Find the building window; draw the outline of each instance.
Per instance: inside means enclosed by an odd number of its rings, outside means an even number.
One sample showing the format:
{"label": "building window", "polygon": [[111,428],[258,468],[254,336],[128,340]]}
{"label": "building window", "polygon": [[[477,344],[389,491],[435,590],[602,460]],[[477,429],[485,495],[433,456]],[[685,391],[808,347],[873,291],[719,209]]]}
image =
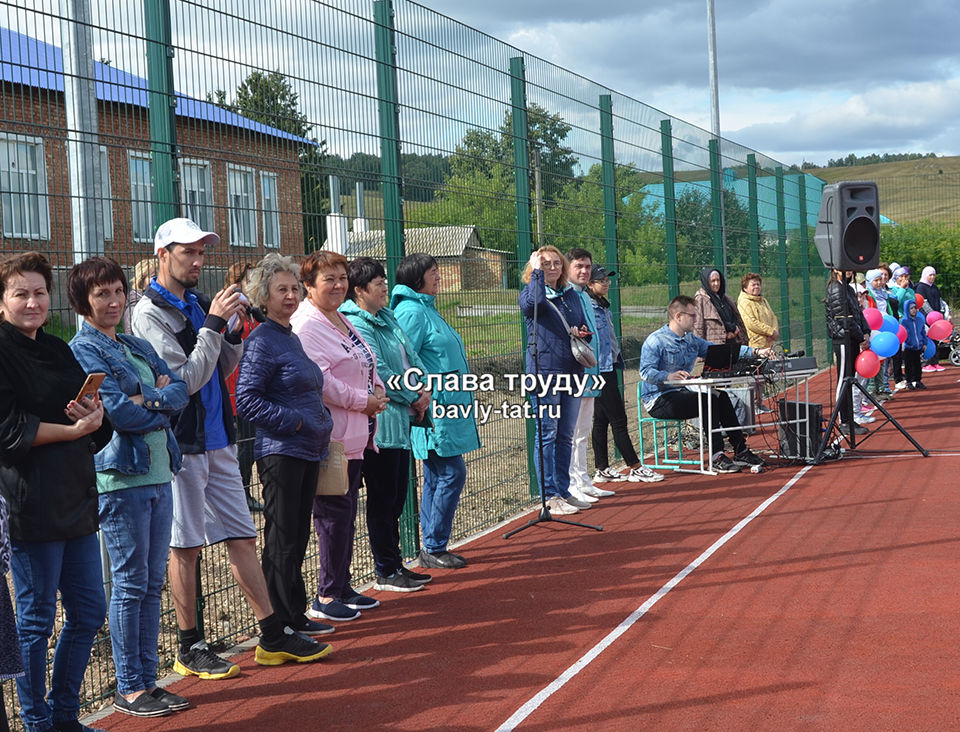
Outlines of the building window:
{"label": "building window", "polygon": [[253,169],[231,165],[227,165],[228,200],[229,214],[229,240],[231,246],[241,246],[252,247],[257,246],[257,224],[255,192],[255,174]]}
{"label": "building window", "polygon": [[12,238],[50,240],[50,226],[44,151],[42,139],[16,135],[0,135],[0,209],[2,213],[2,229],[4,237]]}
{"label": "building window", "polygon": [[101,180],[101,210],[103,225],[103,235],[105,240],[110,240],[114,239],[113,220],[112,191],[110,173],[109,156],[107,148],[102,145],[99,149],[99,153]]}
{"label": "building window", "polygon": [[153,194],[152,171],[152,160],[149,154],[130,151],[128,154],[130,178],[133,240],[138,242],[153,241],[153,219],[152,208]]}
{"label": "building window", "polygon": [[261,172],[261,195],[263,215],[263,225],[264,247],[280,247],[279,211],[277,174]]}
{"label": "building window", "polygon": [[200,228],[206,231],[213,231],[214,226],[213,215],[213,206],[214,202],[211,169],[211,165],[208,161],[184,159],[181,163],[181,186],[182,208],[185,216],[197,223]]}

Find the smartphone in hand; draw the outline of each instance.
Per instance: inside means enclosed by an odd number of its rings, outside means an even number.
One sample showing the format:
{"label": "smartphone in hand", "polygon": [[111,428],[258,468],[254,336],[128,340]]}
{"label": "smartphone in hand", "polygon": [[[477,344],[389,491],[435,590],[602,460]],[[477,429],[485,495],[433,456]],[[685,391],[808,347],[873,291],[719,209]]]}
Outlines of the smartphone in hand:
{"label": "smartphone in hand", "polygon": [[104,381],[106,374],[102,372],[95,372],[88,375],[84,383],[75,400],[79,404],[85,397],[93,398]]}

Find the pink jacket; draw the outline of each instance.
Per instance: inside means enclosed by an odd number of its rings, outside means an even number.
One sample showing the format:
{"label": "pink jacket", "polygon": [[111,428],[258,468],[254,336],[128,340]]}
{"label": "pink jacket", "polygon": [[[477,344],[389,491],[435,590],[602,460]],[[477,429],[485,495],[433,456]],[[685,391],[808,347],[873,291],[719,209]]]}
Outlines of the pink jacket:
{"label": "pink jacket", "polygon": [[[364,448],[376,449],[368,428],[368,416],[362,412],[367,403],[369,375],[366,358],[360,348],[351,339],[332,324],[312,303],[304,299],[291,319],[292,328],[299,338],[306,353],[324,372],[323,401],[330,411],[333,421],[331,440],[344,444],[344,454],[348,460],[362,459]],[[343,322],[357,337],[373,358],[374,370],[374,385],[383,387],[383,383],[376,373],[376,356],[346,318],[338,314]]]}

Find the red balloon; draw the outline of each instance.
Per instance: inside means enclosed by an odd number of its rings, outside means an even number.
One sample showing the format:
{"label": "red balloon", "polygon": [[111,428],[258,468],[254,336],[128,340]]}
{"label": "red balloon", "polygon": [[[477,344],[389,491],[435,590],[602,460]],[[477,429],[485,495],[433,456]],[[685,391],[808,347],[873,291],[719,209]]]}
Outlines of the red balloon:
{"label": "red balloon", "polygon": [[870,307],[863,310],[863,314],[871,330],[878,330],[883,323],[883,316],[877,308]]}
{"label": "red balloon", "polygon": [[953,330],[953,324],[946,320],[941,319],[929,326],[927,334],[929,338],[935,341],[940,341],[948,339],[951,335]]}
{"label": "red balloon", "polygon": [[927,326],[931,326],[935,323],[943,319],[943,315],[938,311],[932,311],[927,314],[926,319]]}
{"label": "red balloon", "polygon": [[907,337],[907,331],[903,325],[899,325],[899,328],[897,334],[899,340],[901,344],[904,343]]}
{"label": "red balloon", "polygon": [[881,360],[877,354],[871,350],[861,351],[855,362],[855,368],[857,373],[864,378],[871,378],[877,375],[880,369]]}
{"label": "red balloon", "polygon": [[922,307],[925,301],[923,296],[920,294],[916,294],[915,296],[916,304],[918,309]]}

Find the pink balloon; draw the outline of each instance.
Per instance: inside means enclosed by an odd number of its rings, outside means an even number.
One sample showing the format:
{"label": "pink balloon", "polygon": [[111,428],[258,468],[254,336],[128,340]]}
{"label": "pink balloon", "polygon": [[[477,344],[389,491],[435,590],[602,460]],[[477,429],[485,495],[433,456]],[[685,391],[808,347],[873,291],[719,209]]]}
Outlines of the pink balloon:
{"label": "pink balloon", "polygon": [[863,310],[863,314],[871,330],[878,330],[883,323],[883,316],[878,309],[870,307]]}
{"label": "pink balloon", "polygon": [[926,322],[928,326],[930,326],[939,321],[943,319],[943,315],[938,311],[932,311],[927,314],[926,318]]}
{"label": "pink balloon", "polygon": [[904,343],[907,337],[907,331],[903,325],[899,325],[899,328],[897,334],[898,338],[901,343]]}
{"label": "pink balloon", "polygon": [[881,360],[877,354],[871,350],[861,351],[855,362],[855,368],[857,373],[864,378],[871,378],[877,375],[880,369]]}
{"label": "pink balloon", "polygon": [[935,341],[940,341],[948,339],[951,336],[953,329],[952,323],[941,318],[929,326],[927,334],[929,338]]}

